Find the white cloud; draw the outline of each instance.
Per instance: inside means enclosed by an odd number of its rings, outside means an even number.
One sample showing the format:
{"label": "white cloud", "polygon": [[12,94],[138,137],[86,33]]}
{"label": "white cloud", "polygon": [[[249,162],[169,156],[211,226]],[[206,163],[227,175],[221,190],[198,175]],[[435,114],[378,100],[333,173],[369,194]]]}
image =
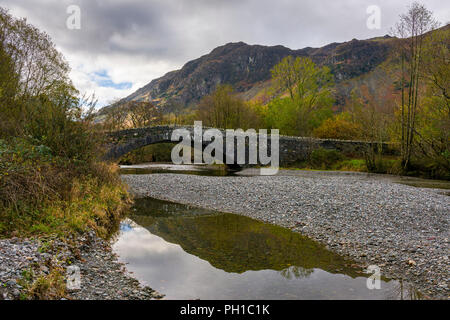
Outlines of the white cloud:
{"label": "white cloud", "polygon": [[[72,80],[80,92],[88,94],[95,94],[99,99],[99,106],[103,106],[116,99],[122,98],[129,95],[145,85],[152,79],[158,78],[166,73],[180,67],[175,65],[172,65],[165,61],[150,61],[144,56],[129,56],[121,54],[102,55],[94,56],[87,54],[77,54],[65,53],[66,58],[72,67],[71,76]],[[103,72],[106,71],[109,78],[114,84],[127,83],[132,83],[131,88],[125,89],[119,89],[112,87],[101,86],[95,79],[94,74]]]}

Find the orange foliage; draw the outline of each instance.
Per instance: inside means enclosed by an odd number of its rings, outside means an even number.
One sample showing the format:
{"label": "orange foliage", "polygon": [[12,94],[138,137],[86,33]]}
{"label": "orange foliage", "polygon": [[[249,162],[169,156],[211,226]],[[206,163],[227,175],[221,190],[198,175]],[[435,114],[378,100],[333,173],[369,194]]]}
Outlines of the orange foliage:
{"label": "orange foliage", "polygon": [[318,138],[327,139],[355,140],[360,137],[361,127],[357,124],[353,123],[345,113],[343,113],[332,118],[325,120],[319,127],[314,130],[314,136]]}

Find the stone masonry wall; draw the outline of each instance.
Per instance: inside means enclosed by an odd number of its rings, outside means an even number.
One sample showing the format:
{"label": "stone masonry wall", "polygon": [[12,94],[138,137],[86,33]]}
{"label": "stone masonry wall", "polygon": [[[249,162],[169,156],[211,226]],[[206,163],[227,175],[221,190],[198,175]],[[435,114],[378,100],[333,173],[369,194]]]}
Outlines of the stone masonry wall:
{"label": "stone masonry wall", "polygon": [[[122,156],[132,151],[151,144],[172,142],[171,138],[173,130],[179,128],[188,130],[192,138],[194,130],[194,126],[157,126],[153,127],[132,129],[108,133],[109,139],[105,158],[108,160],[117,160]],[[360,141],[337,140],[327,139],[320,139],[300,137],[296,137],[280,136],[279,145],[280,143],[280,165],[285,166],[300,161],[307,160],[312,151],[319,148],[334,149],[339,151],[346,155],[361,156],[371,143]],[[383,149],[385,154],[395,154],[395,149],[390,145],[384,144]],[[225,131],[221,130],[222,133],[225,137]],[[204,131],[210,128],[203,127]]]}

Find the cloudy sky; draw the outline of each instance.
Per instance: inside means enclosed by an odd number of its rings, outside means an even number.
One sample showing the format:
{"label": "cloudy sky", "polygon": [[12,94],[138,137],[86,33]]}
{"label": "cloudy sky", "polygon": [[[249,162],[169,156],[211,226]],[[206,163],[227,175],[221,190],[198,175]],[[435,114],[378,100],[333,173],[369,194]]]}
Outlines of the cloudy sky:
{"label": "cloudy sky", "polygon": [[[170,71],[181,68],[186,62],[208,53],[216,47],[229,42],[243,41],[250,44],[283,45],[293,49],[322,46],[332,42],[344,42],[353,38],[364,39],[387,34],[398,19],[398,15],[404,12],[411,1],[398,0],[188,0],[0,0],[0,6],[7,8],[14,16],[23,17],[49,34],[72,67],[71,77],[79,90],[87,94],[95,93],[99,99],[99,107],[116,98],[121,98]],[[450,22],[450,5],[442,0],[423,1],[441,23]],[[381,11],[380,29],[367,28],[368,13],[367,8],[376,5]],[[80,7],[80,29],[68,29],[67,20],[72,16],[66,12],[71,4]]]}

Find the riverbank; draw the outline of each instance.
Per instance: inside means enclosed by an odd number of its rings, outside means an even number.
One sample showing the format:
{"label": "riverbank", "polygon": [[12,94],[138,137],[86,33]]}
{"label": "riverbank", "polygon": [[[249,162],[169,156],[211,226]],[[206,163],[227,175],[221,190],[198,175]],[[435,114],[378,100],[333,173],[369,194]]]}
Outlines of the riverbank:
{"label": "riverbank", "polygon": [[398,184],[385,179],[374,178],[369,175],[302,172],[282,172],[279,176],[217,177],[194,176],[167,174],[139,175],[126,175],[122,177],[136,197],[152,197],[227,212],[241,214],[267,222],[283,226],[306,235],[324,244],[333,251],[349,257],[365,265],[374,264],[380,266],[383,275],[392,278],[405,280],[414,284],[421,293],[429,298],[448,299],[450,294],[448,283],[450,279],[448,254],[449,250],[449,216],[450,198],[442,193],[442,190],[417,188]]}
{"label": "riverbank", "polygon": [[[112,251],[110,243],[99,238],[91,231],[85,235],[63,241],[56,238],[52,239],[24,239],[16,238],[0,240],[0,300],[37,299],[53,300],[57,299],[80,300],[136,300],[159,299],[161,295],[148,287],[144,287],[128,273],[124,264],[118,262],[117,257]],[[70,265],[79,267],[81,284],[80,289],[74,290],[66,290],[67,269]]]}
{"label": "riverbank", "polygon": [[[23,138],[12,138],[0,141],[0,240],[0,299],[38,299],[42,300],[75,299],[146,299],[158,297],[150,288],[141,288],[137,280],[133,280],[126,272],[113,253],[107,239],[116,232],[131,203],[129,196],[117,172],[118,167],[102,162],[93,156],[62,156],[44,145],[37,146]],[[79,266],[81,275],[81,288],[72,292],[66,289],[67,271],[68,266]],[[92,148],[90,140],[80,148],[83,152]],[[87,139],[83,132],[83,139]]]}

